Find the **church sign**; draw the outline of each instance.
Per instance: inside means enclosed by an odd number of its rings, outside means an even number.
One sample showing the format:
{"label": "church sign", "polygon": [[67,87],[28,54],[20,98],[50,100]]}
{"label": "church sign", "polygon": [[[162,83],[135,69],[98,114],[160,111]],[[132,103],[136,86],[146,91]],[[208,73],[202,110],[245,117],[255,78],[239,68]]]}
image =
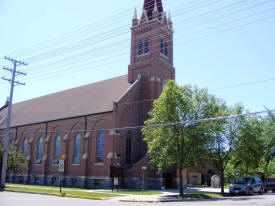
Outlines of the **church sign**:
{"label": "church sign", "polygon": [[60,157],[59,160],[59,172],[64,172],[64,157]]}

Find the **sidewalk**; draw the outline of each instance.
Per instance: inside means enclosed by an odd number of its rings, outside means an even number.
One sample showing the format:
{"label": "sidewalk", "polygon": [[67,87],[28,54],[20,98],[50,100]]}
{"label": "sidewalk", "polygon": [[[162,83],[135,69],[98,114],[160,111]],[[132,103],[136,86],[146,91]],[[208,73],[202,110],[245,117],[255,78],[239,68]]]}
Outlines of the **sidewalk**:
{"label": "sidewalk", "polygon": [[[177,190],[164,190],[159,192],[163,192],[163,194],[157,195],[126,195],[128,196],[110,198],[109,201],[113,201],[132,202],[167,202],[182,201],[182,200],[172,196],[176,196],[179,195],[179,191]],[[184,190],[184,194],[201,193],[220,193],[221,189],[219,188],[187,188],[185,189]],[[227,189],[225,189],[225,193],[227,193],[230,191]],[[187,198],[186,198],[184,200],[192,200]]]}

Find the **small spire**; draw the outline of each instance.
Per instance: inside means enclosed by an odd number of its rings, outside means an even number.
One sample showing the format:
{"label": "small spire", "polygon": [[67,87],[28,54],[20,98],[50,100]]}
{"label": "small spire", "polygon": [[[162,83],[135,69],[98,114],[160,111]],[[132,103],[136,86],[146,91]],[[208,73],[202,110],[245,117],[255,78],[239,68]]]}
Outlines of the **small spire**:
{"label": "small spire", "polygon": [[158,1],[154,0],[154,6],[153,13],[158,12],[158,9],[157,2]]}
{"label": "small spire", "polygon": [[160,14],[158,10],[157,3],[157,2],[158,1],[154,0],[154,8],[152,12],[152,18],[159,18],[159,14]]}
{"label": "small spire", "polygon": [[169,9],[168,22],[172,22],[171,19],[171,14]]}
{"label": "small spire", "polygon": [[144,0],[144,4],[143,9],[146,10],[147,15],[149,20],[151,20],[153,15],[153,13],[155,13],[155,17],[157,13],[158,15],[162,13],[163,11],[162,0]]}
{"label": "small spire", "polygon": [[134,16],[133,19],[137,19],[137,11],[135,6]]}
{"label": "small spire", "polygon": [[134,16],[132,22],[132,26],[134,26],[138,25],[138,21],[136,8],[135,7]]}

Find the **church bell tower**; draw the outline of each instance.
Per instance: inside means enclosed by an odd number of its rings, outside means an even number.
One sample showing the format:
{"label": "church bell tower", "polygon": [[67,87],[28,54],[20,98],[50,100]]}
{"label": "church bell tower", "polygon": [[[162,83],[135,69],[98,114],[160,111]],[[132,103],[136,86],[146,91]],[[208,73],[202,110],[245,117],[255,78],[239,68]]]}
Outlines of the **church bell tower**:
{"label": "church bell tower", "polygon": [[162,0],[144,0],[144,4],[142,13],[140,19],[138,19],[136,10],[135,10],[132,22],[131,35],[131,53],[130,64],[128,68],[128,79],[129,83],[133,83],[140,75],[142,78],[142,82],[145,93],[144,95],[144,99],[156,99],[160,94],[167,79],[175,79],[175,69],[173,66],[173,31],[171,17],[163,11]]}

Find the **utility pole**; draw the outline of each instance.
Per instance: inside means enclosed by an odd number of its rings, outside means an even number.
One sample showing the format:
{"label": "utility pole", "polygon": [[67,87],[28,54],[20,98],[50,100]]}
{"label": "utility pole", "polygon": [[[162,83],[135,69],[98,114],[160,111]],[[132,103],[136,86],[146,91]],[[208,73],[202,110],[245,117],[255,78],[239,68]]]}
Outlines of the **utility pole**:
{"label": "utility pole", "polygon": [[9,137],[10,131],[11,114],[12,108],[13,94],[14,86],[19,85],[25,85],[25,83],[20,83],[20,82],[15,80],[15,77],[18,75],[26,75],[26,73],[18,71],[16,71],[16,67],[22,65],[28,66],[26,65],[28,64],[5,56],[5,59],[10,61],[13,65],[13,69],[11,69],[7,67],[3,67],[3,69],[8,71],[12,73],[12,79],[9,79],[2,77],[3,80],[8,81],[11,85],[10,93],[8,110],[7,121],[6,133],[5,138],[4,147],[4,151],[2,164],[2,168],[1,187],[1,191],[3,191],[5,187],[6,179],[7,160],[8,154]]}

